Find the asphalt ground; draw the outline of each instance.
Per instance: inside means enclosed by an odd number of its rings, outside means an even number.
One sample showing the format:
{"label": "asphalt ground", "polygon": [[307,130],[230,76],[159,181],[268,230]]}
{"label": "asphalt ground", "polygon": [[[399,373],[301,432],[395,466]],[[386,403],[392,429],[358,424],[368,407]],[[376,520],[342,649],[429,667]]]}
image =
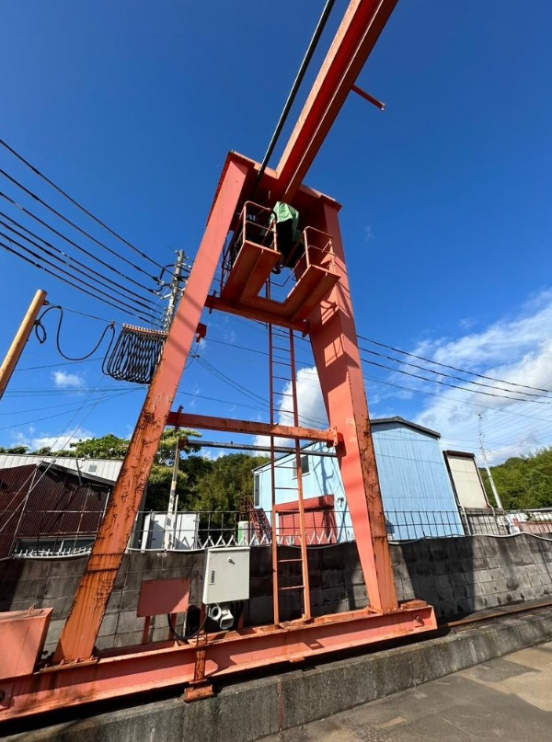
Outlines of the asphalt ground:
{"label": "asphalt ground", "polygon": [[552,641],[490,661],[408,690],[336,714],[328,718],[263,738],[263,742],[400,742],[436,741],[457,742],[506,740],[510,742],[552,742]]}

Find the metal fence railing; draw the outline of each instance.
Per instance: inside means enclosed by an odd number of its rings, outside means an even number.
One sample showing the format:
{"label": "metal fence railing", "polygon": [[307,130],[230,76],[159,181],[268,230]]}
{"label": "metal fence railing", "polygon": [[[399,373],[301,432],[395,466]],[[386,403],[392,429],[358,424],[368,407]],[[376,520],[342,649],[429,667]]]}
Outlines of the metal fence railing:
{"label": "metal fence railing", "polygon": [[[255,546],[269,545],[274,537],[280,545],[299,546],[301,541],[298,519],[278,522],[275,528],[261,526],[258,518],[251,518],[237,511],[162,512],[140,511],[127,548],[133,550],[198,550],[210,547]],[[462,510],[443,510],[407,511],[389,510],[385,512],[389,541],[396,542],[419,539],[448,538],[482,535],[502,536],[520,533],[541,534],[552,534],[552,509],[516,511]],[[80,512],[65,511],[55,518],[51,511],[35,512],[33,521],[28,520],[25,530],[17,532],[18,519],[12,519],[14,527],[0,534],[12,547],[1,556],[46,557],[86,554],[90,552],[101,518],[101,513],[95,512],[86,517]],[[319,546],[354,541],[354,533],[347,513],[340,513],[329,519],[306,518],[306,538],[308,546]],[[32,532],[31,522],[48,526]]]}

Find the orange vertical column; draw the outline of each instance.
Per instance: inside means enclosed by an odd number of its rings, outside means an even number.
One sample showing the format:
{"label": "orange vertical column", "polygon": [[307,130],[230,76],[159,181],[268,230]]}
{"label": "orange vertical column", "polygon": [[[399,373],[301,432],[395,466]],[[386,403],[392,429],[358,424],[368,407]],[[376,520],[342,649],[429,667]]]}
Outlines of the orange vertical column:
{"label": "orange vertical column", "polygon": [[150,387],[118,479],[76,595],[69,617],[64,627],[54,658],[56,662],[90,658],[132,529],[164,428],[186,363],[232,220],[235,214],[248,169],[247,165],[230,161],[224,175],[195,261],[176,315],[167,338],[159,366]]}
{"label": "orange vertical column", "polygon": [[330,424],[343,435],[343,442],[338,446],[337,454],[363,572],[371,606],[376,610],[389,611],[398,608],[397,600],[370,424],[348,278],[338,219],[338,205],[328,202],[323,205],[323,222],[317,226],[332,236],[337,270],[341,277],[328,299],[311,314],[310,337]]}

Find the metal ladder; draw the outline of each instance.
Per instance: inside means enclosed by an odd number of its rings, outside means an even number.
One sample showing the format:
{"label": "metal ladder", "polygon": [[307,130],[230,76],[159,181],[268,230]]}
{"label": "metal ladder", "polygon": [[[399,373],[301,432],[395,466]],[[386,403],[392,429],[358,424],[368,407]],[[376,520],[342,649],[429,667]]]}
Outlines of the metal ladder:
{"label": "metal ladder", "polygon": [[[281,488],[276,485],[275,438],[270,436],[272,513],[272,543],[274,624],[280,624],[280,596],[282,592],[293,591],[300,592],[302,599],[302,619],[310,619],[311,613],[306,532],[303,490],[303,479],[301,461],[301,445],[299,439],[295,439],[295,467],[298,487],[290,488],[298,496],[300,556],[296,558],[280,558],[279,550],[281,546],[282,535],[278,525],[278,514],[276,510],[276,491]],[[282,330],[275,331],[274,325],[268,324],[269,344],[270,424],[275,425],[275,387],[278,382],[291,385],[293,427],[299,427],[294,336],[293,330],[286,331]],[[280,586],[281,565],[293,563],[299,564],[301,568],[301,585]],[[288,377],[279,369],[287,369]]]}

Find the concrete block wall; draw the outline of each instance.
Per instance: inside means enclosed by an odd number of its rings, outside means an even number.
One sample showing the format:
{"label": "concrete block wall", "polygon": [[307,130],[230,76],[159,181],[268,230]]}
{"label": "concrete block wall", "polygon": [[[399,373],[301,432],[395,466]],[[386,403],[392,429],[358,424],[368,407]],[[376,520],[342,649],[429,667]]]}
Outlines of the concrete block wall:
{"label": "concrete block wall", "polygon": [[[439,618],[453,618],[478,610],[552,595],[552,542],[524,534],[509,538],[476,537],[435,539],[390,545],[399,601],[420,598],[434,605]],[[97,643],[99,649],[131,645],[141,642],[144,622],[136,613],[141,582],[150,579],[167,579],[186,576],[192,578],[192,604],[201,601],[204,564],[204,552],[134,552],[125,555],[110,599]],[[16,559],[0,562],[0,610],[27,610],[31,605],[55,608],[45,650],[53,651],[72,601],[87,558],[75,559]],[[352,610],[366,606],[368,602],[355,543],[309,548],[309,569],[313,615]],[[270,547],[258,547],[251,550],[250,599],[246,604],[244,616],[246,625],[260,625],[272,622],[272,572]],[[286,591],[281,594],[281,620],[288,620],[300,614],[300,591]],[[281,586],[302,585],[300,563],[281,564]],[[150,641],[164,640],[169,637],[166,616],[160,615],[151,622]],[[287,547],[281,550],[281,559],[297,558],[299,548]]]}
{"label": "concrete block wall", "polygon": [[548,540],[524,534],[511,537],[474,536],[464,538],[436,539],[392,545],[391,551],[399,599],[406,600],[416,597],[423,599],[435,606],[437,615],[442,618],[451,618],[464,615],[473,611],[541,598],[552,595],[552,534]]}

